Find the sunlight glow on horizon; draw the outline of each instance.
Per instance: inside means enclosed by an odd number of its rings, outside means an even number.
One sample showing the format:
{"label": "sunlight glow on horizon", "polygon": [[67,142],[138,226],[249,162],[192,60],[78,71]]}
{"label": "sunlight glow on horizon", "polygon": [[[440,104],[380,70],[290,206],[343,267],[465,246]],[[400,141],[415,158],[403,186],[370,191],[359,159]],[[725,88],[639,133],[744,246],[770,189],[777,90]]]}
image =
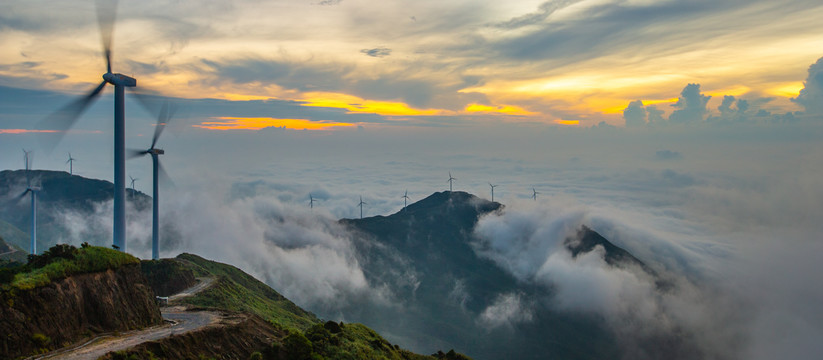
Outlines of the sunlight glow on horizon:
{"label": "sunlight glow on horizon", "polygon": [[356,96],[339,93],[327,93],[306,93],[302,106],[336,108],[345,109],[352,113],[372,113],[380,115],[394,116],[403,115],[441,115],[445,113],[445,110],[433,109],[415,109],[404,103],[398,102],[367,100]]}
{"label": "sunlight glow on horizon", "polygon": [[22,129],[0,129],[0,134],[14,134],[35,133],[56,133],[60,131],[56,130],[42,130]]}
{"label": "sunlight glow on horizon", "polygon": [[266,128],[282,128],[296,130],[328,130],[335,127],[346,127],[355,126],[355,124],[346,123],[313,121],[305,119],[283,119],[262,117],[258,118],[228,117],[217,117],[218,121],[206,121],[191,127],[204,128],[202,129],[223,131],[230,130],[260,130]]}

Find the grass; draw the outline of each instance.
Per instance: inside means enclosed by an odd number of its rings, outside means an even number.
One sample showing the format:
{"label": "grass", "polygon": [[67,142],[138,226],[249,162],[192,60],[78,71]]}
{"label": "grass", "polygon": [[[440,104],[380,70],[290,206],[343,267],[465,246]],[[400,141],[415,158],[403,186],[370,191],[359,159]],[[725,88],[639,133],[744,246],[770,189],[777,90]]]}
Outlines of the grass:
{"label": "grass", "polygon": [[351,323],[341,327],[341,332],[336,335],[326,335],[315,326],[307,332],[308,336],[314,339],[315,351],[329,359],[376,359],[383,360],[422,359],[433,359],[433,357],[416,354],[391,344],[373,330],[361,324]]}
{"label": "grass", "polygon": [[217,278],[215,284],[204,290],[194,296],[182,299],[182,302],[196,306],[211,307],[253,313],[268,321],[286,328],[305,330],[320,321],[315,315],[302,309],[270,287],[235,267],[204,259],[198,256],[190,254],[181,254],[176,258],[192,265],[192,269],[197,276],[213,276]]}
{"label": "grass", "polygon": [[50,284],[51,282],[74,275],[104,271],[110,269],[116,269],[127,264],[139,264],[139,259],[125,253],[111,249],[101,247],[87,246],[78,249],[67,245],[58,245],[48,250],[51,251],[60,246],[64,247],[62,251],[69,255],[65,257],[54,257],[48,258],[48,251],[41,256],[42,266],[34,266],[31,262],[22,268],[21,272],[17,273],[10,284],[3,285],[4,288],[12,288],[22,290],[26,290]]}

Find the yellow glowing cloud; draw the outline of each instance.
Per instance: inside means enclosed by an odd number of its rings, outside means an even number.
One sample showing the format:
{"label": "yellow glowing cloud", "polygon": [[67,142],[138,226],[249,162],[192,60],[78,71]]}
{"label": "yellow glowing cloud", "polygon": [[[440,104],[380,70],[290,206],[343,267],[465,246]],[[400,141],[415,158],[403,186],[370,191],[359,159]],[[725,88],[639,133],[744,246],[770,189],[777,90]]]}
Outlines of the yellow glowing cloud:
{"label": "yellow glowing cloud", "polygon": [[799,82],[793,82],[780,84],[772,88],[766,90],[767,94],[778,96],[785,97],[789,98],[798,96],[800,92],[805,86],[803,82],[797,81]]}
{"label": "yellow glowing cloud", "polygon": [[269,127],[283,127],[288,129],[301,130],[326,130],[333,127],[343,127],[354,126],[354,124],[345,123],[327,122],[312,121],[304,119],[288,119],[266,118],[219,117],[218,116],[217,121],[207,121],[197,125],[191,126],[211,130],[258,130]]}
{"label": "yellow glowing cloud", "polygon": [[268,100],[272,98],[269,96],[252,95],[246,94],[224,93],[220,96],[226,100],[235,101],[241,101],[264,100]]}
{"label": "yellow glowing cloud", "polygon": [[394,116],[425,115],[438,115],[446,113],[446,110],[430,109],[415,109],[402,102],[394,102],[367,100],[355,96],[337,93],[316,93],[306,93],[304,98],[302,106],[320,107],[339,108],[348,110],[351,113],[372,113],[382,115]]}
{"label": "yellow glowing cloud", "polygon": [[578,120],[563,120],[557,119],[559,120],[554,120],[554,123],[561,125],[571,125],[569,126],[579,125],[580,121]]}
{"label": "yellow glowing cloud", "polygon": [[504,105],[500,106],[492,106],[477,104],[470,104],[466,106],[465,111],[471,113],[497,113],[507,115],[536,115],[536,113],[530,112],[522,108],[515,106]]}
{"label": "yellow glowing cloud", "polygon": [[733,87],[722,89],[717,89],[707,94],[713,97],[721,98],[726,95],[736,96],[740,96],[747,93],[751,90],[749,87],[738,85]]}

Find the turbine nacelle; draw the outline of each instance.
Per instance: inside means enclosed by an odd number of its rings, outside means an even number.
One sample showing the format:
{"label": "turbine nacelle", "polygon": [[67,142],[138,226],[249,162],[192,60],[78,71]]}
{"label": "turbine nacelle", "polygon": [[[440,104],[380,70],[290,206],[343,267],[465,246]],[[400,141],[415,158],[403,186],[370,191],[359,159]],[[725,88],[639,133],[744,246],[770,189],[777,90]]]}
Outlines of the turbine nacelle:
{"label": "turbine nacelle", "polygon": [[136,79],[122,74],[114,74],[110,72],[103,75],[103,79],[107,82],[113,85],[117,86],[132,87],[136,87]]}
{"label": "turbine nacelle", "polygon": [[157,149],[153,148],[148,150],[144,153],[156,156],[157,155],[161,155],[165,153],[163,149]]}

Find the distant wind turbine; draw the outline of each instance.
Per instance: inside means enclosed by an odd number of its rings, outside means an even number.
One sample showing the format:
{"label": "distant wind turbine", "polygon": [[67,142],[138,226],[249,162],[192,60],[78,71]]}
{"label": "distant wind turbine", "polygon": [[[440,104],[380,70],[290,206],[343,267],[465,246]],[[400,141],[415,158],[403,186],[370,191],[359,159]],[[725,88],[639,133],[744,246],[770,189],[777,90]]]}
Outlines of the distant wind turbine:
{"label": "distant wind turbine", "polygon": [[310,208],[313,209],[313,204],[316,200],[313,197],[311,193],[309,194],[310,200]]}
{"label": "distant wind turbine", "polygon": [[23,149],[22,150],[24,153],[24,161],[26,173],[27,177],[28,175],[28,170],[30,170],[30,160],[32,151],[31,150],[27,150]]}
{"label": "distant wind turbine", "polygon": [[491,201],[494,202],[494,188],[500,185],[495,185],[491,183],[489,183],[489,184],[491,188]]}
{"label": "distant wind turbine", "polygon": [[405,210],[407,206],[407,202],[409,199],[408,195],[408,191],[406,189],[404,196],[402,197],[404,200],[404,205],[403,209]]}
{"label": "distant wind turbine", "polygon": [[24,150],[25,170],[27,181],[27,189],[18,197],[18,201],[30,193],[31,195],[31,241],[30,248],[31,254],[36,254],[36,214],[37,210],[36,203],[37,193],[42,189],[38,186],[33,186],[31,182],[30,170],[32,164],[31,151]]}
{"label": "distant wind turbine", "polygon": [[70,175],[73,175],[73,162],[77,160],[76,159],[72,157],[70,152],[67,154],[69,155],[68,159],[66,163],[70,165]]}
{"label": "distant wind turbine", "polygon": [[[119,73],[112,73],[112,37],[116,13],[117,1],[97,1],[97,16],[101,37],[104,57],[106,65],[106,73],[102,75],[103,80],[97,87],[82,97],[70,103],[42,121],[39,127],[51,130],[58,130],[56,134],[57,140],[47,145],[52,148],[57,144],[68,129],[72,127],[80,116],[99,96],[106,85],[110,84],[114,86],[114,152],[114,165],[113,247],[126,253],[125,182],[125,88],[135,91],[136,79]],[[148,107],[140,93],[135,92],[136,97],[144,107]]]}
{"label": "distant wind turbine", "polygon": [[536,201],[537,195],[539,194],[541,194],[534,189],[536,188],[533,188],[533,196],[532,196],[534,201]]}
{"label": "distant wind turbine", "polygon": [[152,225],[152,259],[157,260],[159,256],[159,177],[163,177],[165,182],[170,182],[170,178],[162,166],[159,161],[159,155],[165,154],[165,150],[156,148],[157,142],[164,129],[170,120],[174,111],[170,107],[167,101],[162,106],[155,128],[154,134],[150,148],[142,151],[136,150],[131,151],[131,158],[150,155],[152,159],[153,169],[153,176],[152,180],[153,184]]}
{"label": "distant wind turbine", "polygon": [[451,173],[449,171],[449,179],[446,181],[449,182],[450,188],[450,190],[448,191],[452,192],[452,185],[453,181],[457,180],[457,179],[452,177]]}
{"label": "distant wind turbine", "polygon": [[360,208],[360,219],[364,218],[363,217],[363,205],[364,205],[368,204],[364,202],[363,203],[362,196],[360,196],[360,201],[358,205]]}
{"label": "distant wind turbine", "polygon": [[134,197],[134,195],[136,192],[135,188],[135,184],[136,180],[140,180],[137,178],[135,178],[131,176],[129,176],[131,183],[132,193],[132,197]]}

